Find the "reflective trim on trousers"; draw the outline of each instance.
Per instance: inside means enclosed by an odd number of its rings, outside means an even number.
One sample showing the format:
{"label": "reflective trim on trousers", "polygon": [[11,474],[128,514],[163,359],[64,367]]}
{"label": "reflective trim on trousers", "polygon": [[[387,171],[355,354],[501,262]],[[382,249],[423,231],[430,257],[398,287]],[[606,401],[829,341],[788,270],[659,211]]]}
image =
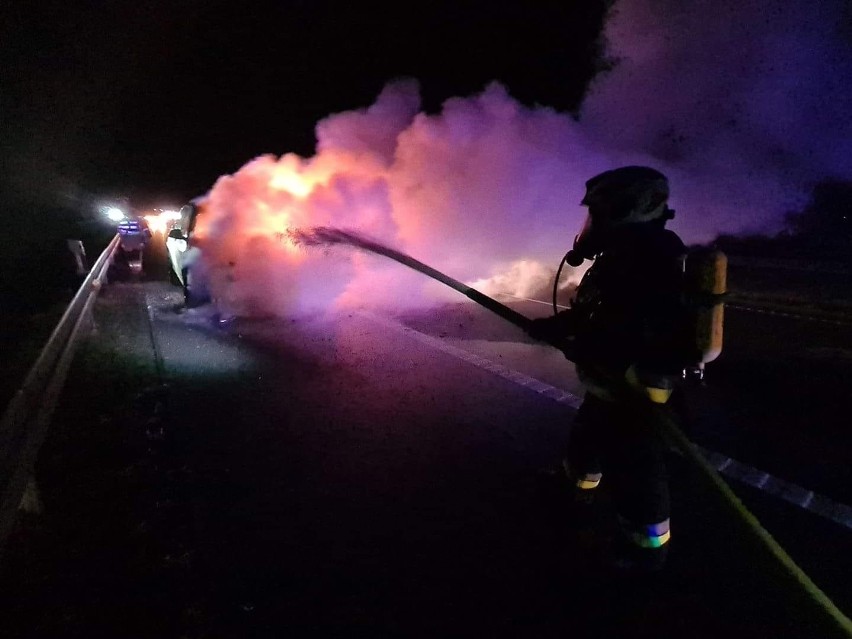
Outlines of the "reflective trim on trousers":
{"label": "reflective trim on trousers", "polygon": [[[595,489],[599,484],[602,477],[602,473],[584,473],[576,476],[575,483],[576,487],[583,490]],[[571,478],[575,475],[571,468],[567,459],[562,459],[562,467],[567,477]]]}
{"label": "reflective trim on trousers", "polygon": [[576,487],[582,490],[588,490],[597,488],[602,478],[602,473],[588,473],[578,477],[576,481]]}
{"label": "reflective trim on trousers", "polygon": [[658,548],[664,545],[669,541],[671,536],[669,519],[653,524],[645,525],[638,525],[620,517],[619,520],[624,531],[633,543],[643,548]]}

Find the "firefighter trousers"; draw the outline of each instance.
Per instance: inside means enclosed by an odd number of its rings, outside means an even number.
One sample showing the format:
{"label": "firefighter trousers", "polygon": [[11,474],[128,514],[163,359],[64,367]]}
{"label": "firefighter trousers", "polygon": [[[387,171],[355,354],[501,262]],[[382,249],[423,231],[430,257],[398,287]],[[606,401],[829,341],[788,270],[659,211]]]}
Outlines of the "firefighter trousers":
{"label": "firefighter trousers", "polygon": [[602,474],[603,480],[610,489],[617,514],[624,520],[640,526],[669,520],[670,508],[668,477],[665,461],[665,448],[661,439],[657,413],[647,404],[639,400],[606,401],[587,393],[573,423],[566,460],[573,476],[578,477]]}

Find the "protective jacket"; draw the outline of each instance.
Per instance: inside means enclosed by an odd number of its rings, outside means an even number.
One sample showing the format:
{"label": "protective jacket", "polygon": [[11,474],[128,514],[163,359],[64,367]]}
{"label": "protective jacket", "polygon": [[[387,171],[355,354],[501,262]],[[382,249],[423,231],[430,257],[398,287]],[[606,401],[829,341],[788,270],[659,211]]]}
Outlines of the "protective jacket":
{"label": "protective jacket", "polygon": [[571,307],[554,318],[554,324],[573,342],[572,355],[582,381],[592,393],[603,399],[613,399],[640,386],[651,390],[647,397],[653,401],[665,401],[669,394],[653,394],[653,388],[670,392],[684,365],[683,360],[685,332],[684,312],[681,298],[684,245],[677,235],[657,224],[626,225],[616,232],[581,280]]}

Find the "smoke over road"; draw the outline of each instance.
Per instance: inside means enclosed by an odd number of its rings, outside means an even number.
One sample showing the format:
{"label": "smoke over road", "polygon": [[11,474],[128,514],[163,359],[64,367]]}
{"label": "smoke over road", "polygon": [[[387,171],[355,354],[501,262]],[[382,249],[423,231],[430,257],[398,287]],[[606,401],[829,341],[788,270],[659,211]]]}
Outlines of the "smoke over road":
{"label": "smoke over road", "polygon": [[525,296],[545,284],[581,224],[585,210],[579,206],[586,178],[620,164],[647,164],[667,172],[672,182],[672,206],[680,212],[671,226],[689,242],[710,240],[716,233],[779,229],[784,213],[799,206],[819,178],[852,176],[849,32],[842,32],[841,3],[822,3],[817,7],[794,2],[678,1],[625,0],[617,3],[606,29],[609,53],[620,62],[593,84],[578,120],[549,108],[520,106],[498,82],[476,95],[447,99],[440,114],[422,114],[416,80],[391,81],[370,107],[329,116],[317,124],[317,153],[308,159],[293,155],[259,157],[214,184],[198,229],[211,270],[214,295],[237,312],[286,314],[305,307],[356,304],[420,304],[450,295],[439,286],[380,259],[349,251],[302,250],[288,239],[288,230],[316,226],[346,227],[394,247],[492,295],[499,290]]}

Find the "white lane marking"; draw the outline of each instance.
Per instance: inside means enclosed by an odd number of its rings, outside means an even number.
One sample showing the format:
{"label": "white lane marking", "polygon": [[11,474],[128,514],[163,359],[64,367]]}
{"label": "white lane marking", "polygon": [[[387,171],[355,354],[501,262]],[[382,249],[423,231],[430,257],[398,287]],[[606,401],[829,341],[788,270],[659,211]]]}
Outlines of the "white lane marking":
{"label": "white lane marking", "polygon": [[[515,299],[543,304],[551,307],[553,306],[552,302],[548,302],[531,298],[516,296],[511,294],[505,293],[499,293],[496,295],[510,297]],[[563,309],[568,309],[571,307],[567,306],[558,304],[555,307]]]}
{"label": "white lane marking", "polygon": [[781,311],[753,307],[732,303],[725,303],[725,307],[736,310],[788,318],[794,319],[811,321],[842,326],[851,326],[852,322],[848,321],[829,319],[810,315],[789,313]]}
{"label": "white lane marking", "polygon": [[721,474],[756,488],[775,497],[782,499],[803,509],[833,521],[852,530],[852,506],[837,502],[791,482],[781,479],[770,474],[695,444],[693,444],[717,469]]}
{"label": "white lane marking", "polygon": [[565,390],[553,386],[492,361],[448,344],[437,338],[424,334],[397,321],[362,310],[362,315],[384,326],[402,331],[414,339],[424,344],[493,373],[503,378],[535,391],[571,408],[577,410],[582,402],[581,398]]}
{"label": "white lane marking", "polygon": [[[852,530],[852,506],[837,502],[800,486],[774,476],[714,451],[692,444],[722,475],[749,485],[819,516],[829,519]],[[386,327],[400,331],[428,346],[486,370],[573,409],[577,410],[582,402],[581,398],[563,389],[558,388],[509,368],[445,343],[440,339],[422,333],[395,320],[362,310],[360,314]]]}

